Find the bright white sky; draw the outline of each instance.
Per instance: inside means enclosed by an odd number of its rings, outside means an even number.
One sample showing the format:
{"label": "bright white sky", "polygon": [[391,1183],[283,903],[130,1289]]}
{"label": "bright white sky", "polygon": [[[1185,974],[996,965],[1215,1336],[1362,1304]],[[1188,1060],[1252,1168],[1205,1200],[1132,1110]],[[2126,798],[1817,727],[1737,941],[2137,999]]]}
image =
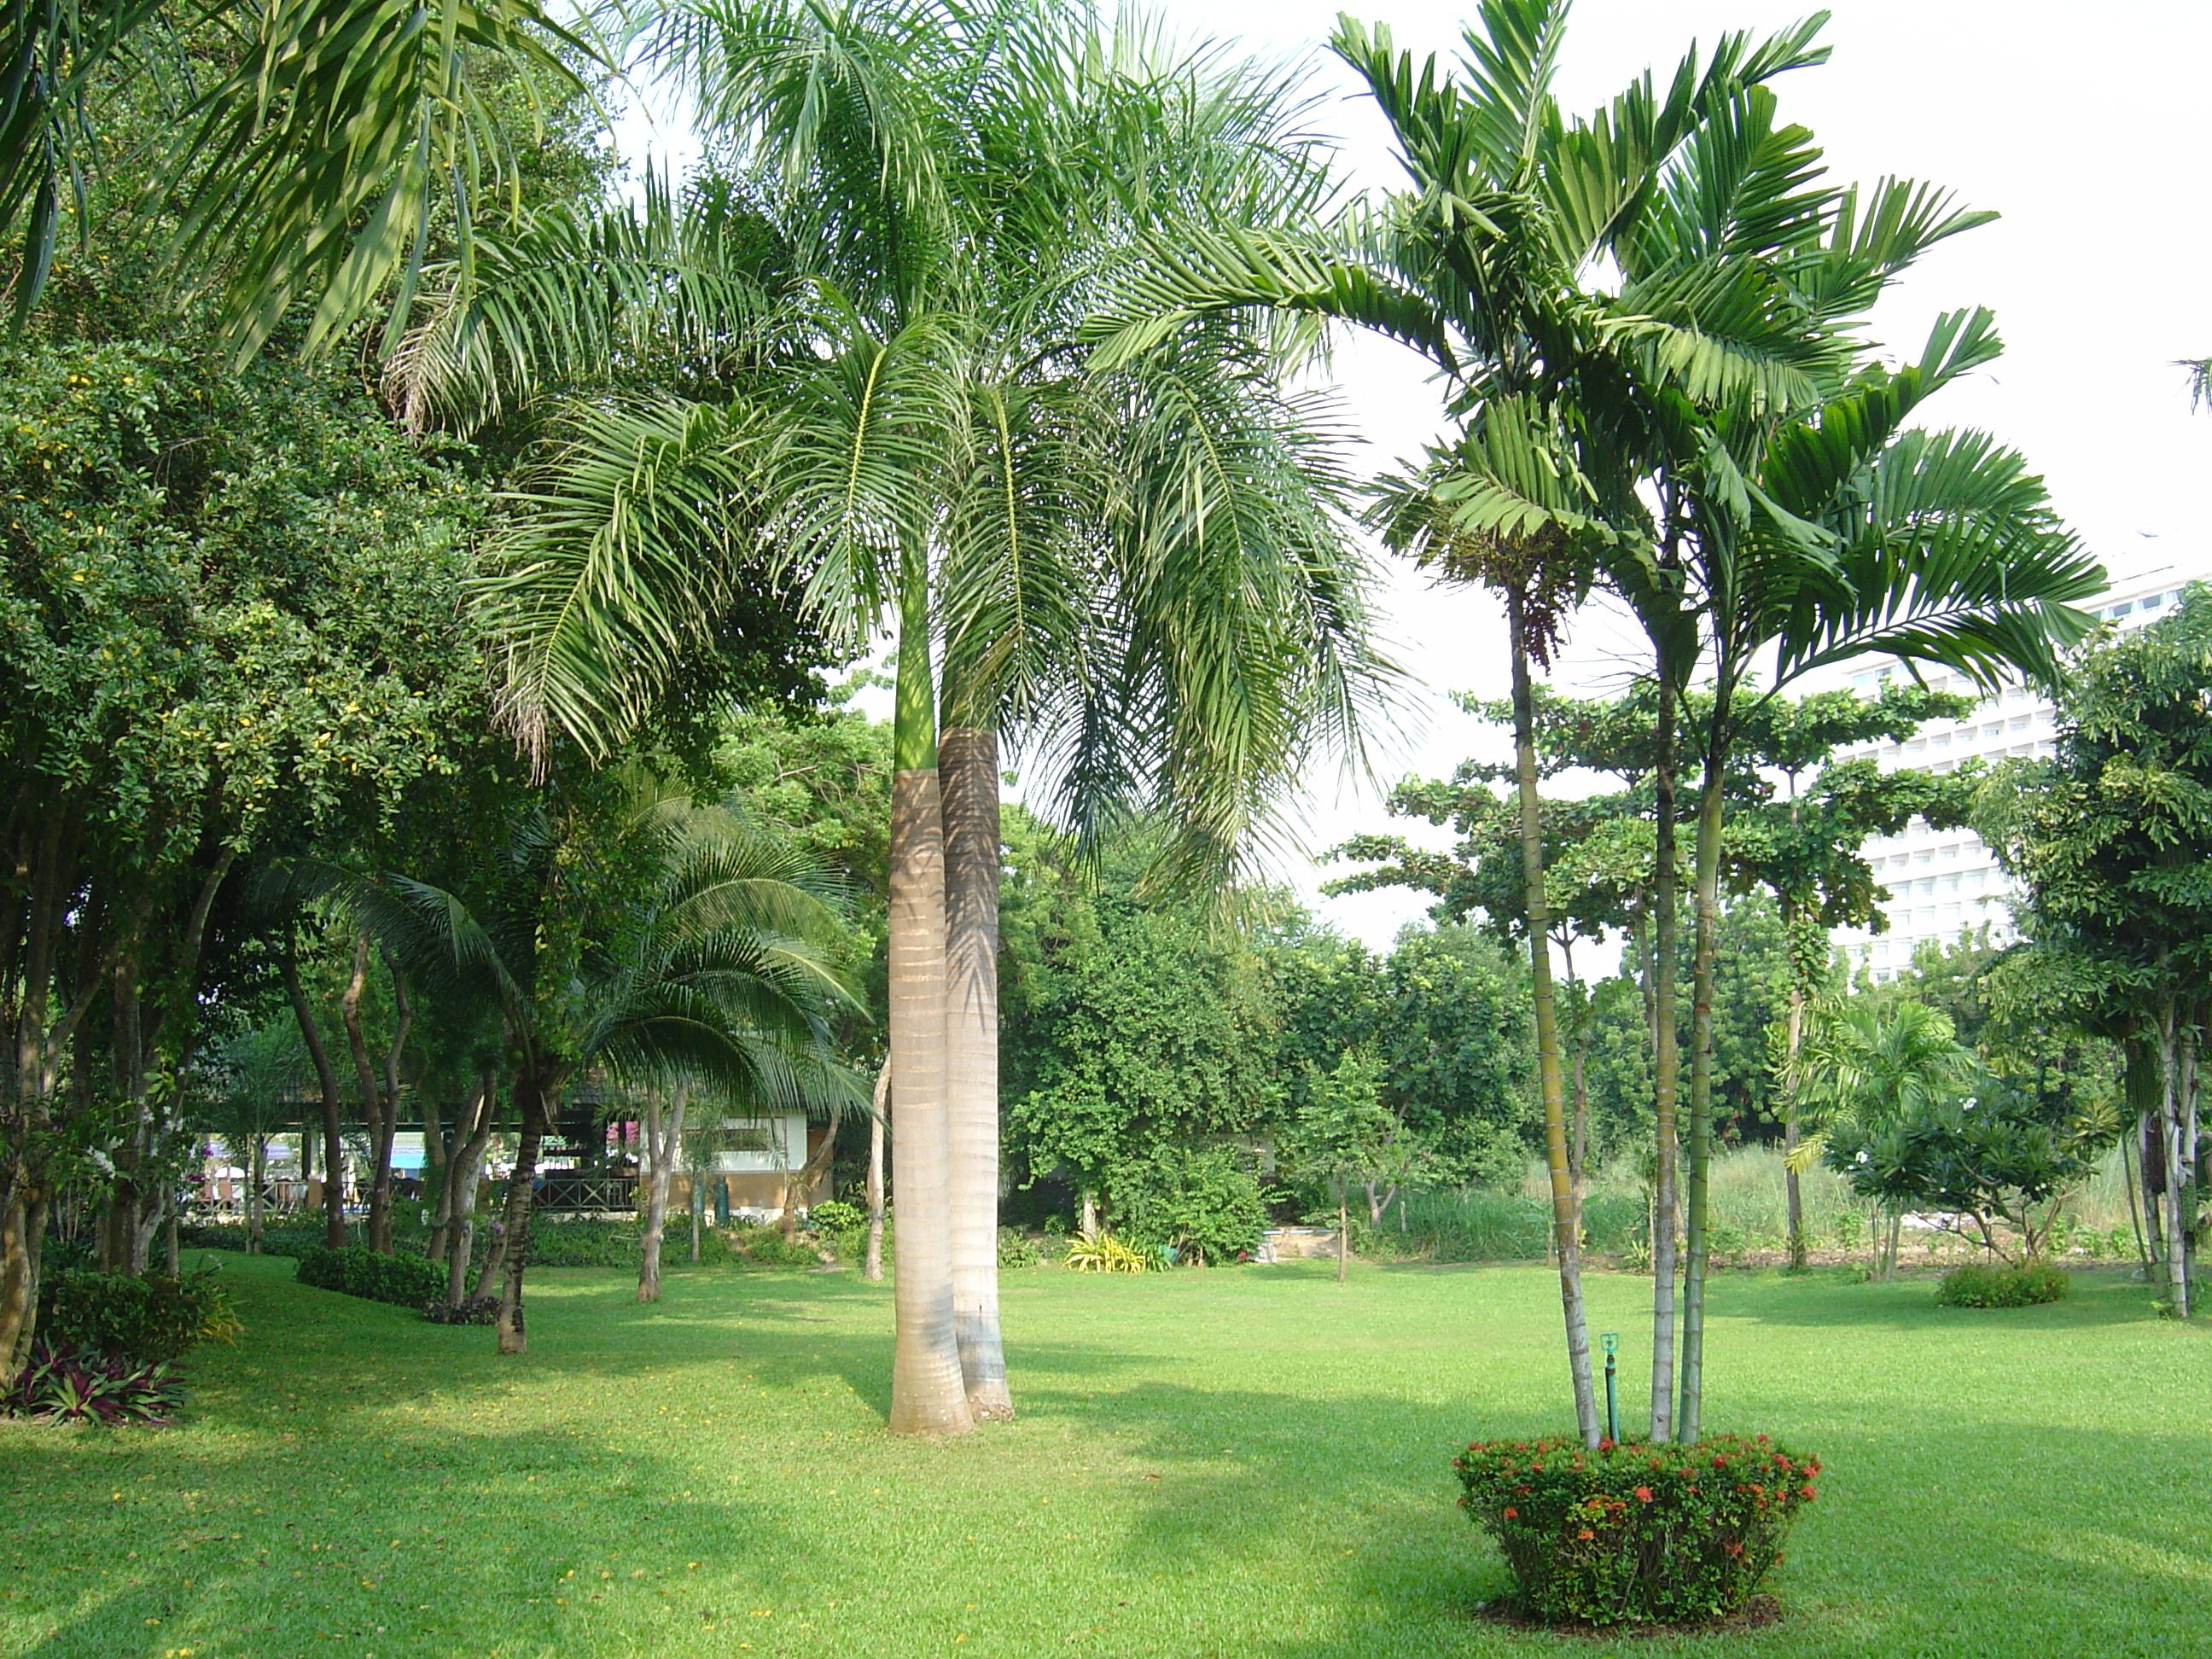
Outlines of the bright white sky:
{"label": "bright white sky", "polygon": [[[1889,173],[1934,180],[2003,217],[1933,251],[1883,303],[1876,333],[1892,351],[1916,353],[1935,314],[1966,305],[1990,306],[2009,347],[2004,358],[1930,407],[1931,420],[1990,428],[2045,471],[2057,504],[2117,575],[2173,562],[2203,570],[2212,559],[2207,508],[2212,415],[2192,416],[2175,359],[2212,353],[2203,66],[2212,60],[2212,9],[2199,0],[2116,0],[2090,15],[2047,0],[1832,0],[1832,62],[1778,82],[1784,112],[1817,134],[1838,179],[1870,179]],[[1437,777],[1495,739],[1444,701],[1455,689],[1504,696],[1504,629],[1497,605],[1477,592],[1436,590],[1400,565],[1392,571],[1390,635],[1415,681],[1421,729],[1379,735],[1373,760],[1383,784],[1407,772]],[[1649,64],[1668,73],[1689,43],[1741,27],[1767,33],[1814,9],[1787,0],[1577,0],[1559,88],[1570,109],[1596,106]],[[1336,367],[1351,415],[1377,465],[1414,453],[1435,428],[1436,404],[1409,353],[1367,341],[1340,353]],[[1303,58],[1325,40],[1340,6],[1328,0],[1182,0],[1166,9],[1182,32],[1241,40],[1257,56]],[[1377,186],[1395,182],[1381,123],[1333,58],[1316,61],[1316,130],[1343,137],[1351,177]],[[1322,849],[1356,830],[1395,828],[1439,846],[1443,834],[1388,821],[1376,787],[1320,781],[1307,810],[1306,845]],[[1593,615],[1571,640],[1559,679],[1580,691],[1615,690],[1634,666],[1616,654],[1631,637],[1620,623]],[[1470,6],[1450,0],[1401,0],[1355,11],[1388,20],[1401,46],[1450,53]],[[1417,894],[1376,893],[1322,902],[1321,914],[1379,948],[1426,907]],[[1283,873],[1309,892],[1330,872],[1292,860]]]}
{"label": "bright white sky", "polygon": [[[2176,359],[2212,354],[2212,214],[2208,214],[2204,66],[2212,61],[2212,7],[2199,0],[2110,0],[2094,15],[2053,0],[1832,0],[1832,61],[1778,82],[1784,114],[1818,134],[1838,179],[1869,180],[1890,173],[1935,181],[2002,218],[1934,250],[1882,305],[1876,333],[1892,352],[1914,354],[1939,312],[1978,304],[1993,307],[2009,349],[2004,358],[1930,407],[1931,420],[1989,428],[2045,471],[2057,504],[2118,577],[2168,563],[2212,574],[2207,503],[2212,415],[2192,415]],[[1394,829],[1440,846],[1443,832],[1391,823],[1378,804],[1390,781],[1409,773],[1440,777],[1478,749],[1499,756],[1494,736],[1450,707],[1449,691],[1504,695],[1504,629],[1497,605],[1479,592],[1437,588],[1393,562],[1386,629],[1413,682],[1405,720],[1374,736],[1370,760],[1377,781],[1316,779],[1298,838],[1313,851],[1357,830]],[[1253,56],[1312,64],[1315,131],[1342,139],[1346,173],[1354,185],[1386,187],[1398,181],[1380,119],[1322,47],[1340,8],[1337,0],[1165,0],[1161,8],[1181,36],[1239,41]],[[1559,91],[1569,108],[1595,107],[1649,64],[1666,76],[1690,43],[1741,27],[1768,33],[1814,9],[1791,0],[1577,0]],[[1416,359],[1394,346],[1359,339],[1339,352],[1334,371],[1372,469],[1415,453],[1437,428],[1437,405]],[[1585,613],[1559,669],[1561,684],[1588,694],[1617,690],[1638,665],[1623,655],[1633,636],[1620,620]],[[1458,0],[1373,0],[1402,46],[1449,54],[1472,5]],[[1322,915],[1379,948],[1426,908],[1419,895],[1379,892],[1320,902]],[[1288,854],[1279,872],[1310,896],[1330,872]],[[630,128],[625,147],[667,153],[670,144]]]}

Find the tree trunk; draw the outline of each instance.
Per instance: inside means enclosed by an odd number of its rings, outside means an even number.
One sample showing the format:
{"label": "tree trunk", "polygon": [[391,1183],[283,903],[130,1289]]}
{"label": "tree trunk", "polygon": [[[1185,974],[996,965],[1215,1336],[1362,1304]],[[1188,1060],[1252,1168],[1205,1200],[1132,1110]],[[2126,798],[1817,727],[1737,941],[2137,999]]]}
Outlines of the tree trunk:
{"label": "tree trunk", "polygon": [[1339,1194],[1339,1221],[1336,1241],[1336,1279],[1340,1284],[1346,1280],[1348,1257],[1348,1217],[1346,1203],[1346,1181],[1340,1176],[1337,1182]]}
{"label": "tree trunk", "polygon": [[836,1140],[842,1127],[842,1106],[833,1104],[825,1137],[818,1152],[807,1158],[797,1170],[787,1170],[782,1197],[781,1223],[781,1236],[787,1241],[795,1237],[799,1202],[833,1165]]}
{"label": "tree trunk", "polygon": [[2161,1229],[2166,1241],[2166,1311],[2174,1318],[2186,1320],[2190,1314],[2189,1234],[2194,1218],[2186,1212],[2195,1202],[2194,1183],[2185,1176],[2181,1120],[2179,1013],[2171,998],[2160,1011],[2157,1034],[2160,1092],[2159,1116],[2162,1182]]}
{"label": "tree trunk", "polygon": [[[1804,1230],[1801,1179],[1792,1158],[1801,1142],[1793,1080],[1801,1054],[1808,978],[1805,959],[1811,944],[1801,937],[1805,925],[1795,901],[1784,901],[1781,913],[1790,954],[1790,975],[1785,1029],[1784,1085],[1782,1099],[1784,1134],[1785,1224],[1789,1265],[1793,1271],[1803,1271],[1808,1264],[1808,1247]],[[1797,810],[1793,790],[1793,821]]]}
{"label": "tree trunk", "polygon": [[1675,1288],[1680,1161],[1678,1123],[1679,1066],[1676,986],[1678,894],[1675,686],[1662,653],[1655,729],[1655,838],[1650,975],[1654,1086],[1656,1170],[1651,1253],[1654,1279],[1651,1389],[1648,1433],[1652,1443],[1666,1443],[1673,1437],[1676,1334]]}
{"label": "tree trunk", "polygon": [[527,1350],[523,1305],[524,1275],[526,1267],[534,1184],[543,1135],[549,1125],[550,1096],[556,1077],[535,1063],[526,1063],[518,1072],[515,1092],[522,1119],[517,1160],[508,1184],[503,1221],[504,1265],[496,1324],[496,1352],[520,1355]]}
{"label": "tree trunk", "polygon": [[682,1134],[689,1089],[679,1082],[664,1126],[657,1088],[647,1092],[643,1151],[649,1163],[646,1178],[647,1201],[636,1298],[640,1303],[657,1302],[660,1296],[660,1265],[668,1188]]}
{"label": "tree trunk", "polygon": [[950,727],[941,738],[946,908],[946,1082],[950,1227],[955,1331],[971,1415],[981,1421],[1012,1417],[1000,1329],[997,1262],[1000,1134],[999,1116],[998,906],[1001,859],[998,744],[994,731],[986,726]]}
{"label": "tree trunk", "polygon": [[288,933],[282,969],[284,986],[318,1080],[322,1108],[324,1202],[326,1248],[343,1249],[346,1243],[342,1174],[343,1164],[337,1080],[297,973],[296,937]]}
{"label": "tree trunk", "polygon": [[702,1171],[693,1170],[690,1175],[690,1234],[689,1259],[691,1265],[696,1266],[700,1262],[704,1205],[704,1187]]}
{"label": "tree trunk", "polygon": [[1577,1427],[1585,1447],[1595,1448],[1601,1427],[1593,1389],[1580,1279],[1573,1185],[1569,1167],[1565,1104],[1549,953],[1549,913],[1545,887],[1530,674],[1523,594],[1509,589],[1507,601],[1525,915],[1529,944],[1539,1075],[1566,1345]]}
{"label": "tree trunk", "polygon": [[1086,1188],[1082,1194],[1080,1205],[1079,1230],[1081,1236],[1087,1240],[1095,1239],[1099,1231],[1097,1209],[1095,1193]]}
{"label": "tree trunk", "polygon": [[862,1277],[870,1282],[880,1282],[883,1277],[882,1250],[885,1194],[884,1161],[885,1127],[890,1104],[890,1066],[887,1059],[878,1069],[870,1127],[870,1147],[866,1192],[868,1218]]}
{"label": "tree trunk", "polygon": [[496,1073],[487,1067],[470,1103],[465,1122],[456,1122],[457,1138],[465,1135],[447,1164],[446,1182],[450,1195],[447,1206],[449,1219],[445,1256],[448,1270],[447,1297],[448,1305],[459,1307],[467,1292],[466,1274],[472,1251],[477,1186],[496,1118]]}
{"label": "tree trunk", "polygon": [[1721,847],[1724,778],[1716,714],[1701,787],[1695,846],[1695,954],[1693,961],[1692,1083],[1689,1121],[1680,1408],[1677,1431],[1683,1443],[1694,1443],[1700,1434],[1711,1128],[1713,1000],[1718,914],[1718,871]]}
{"label": "tree trunk", "polygon": [[260,1254],[262,1227],[261,1194],[265,1177],[268,1136],[257,1132],[250,1138],[246,1206],[246,1254]]}
{"label": "tree trunk", "polygon": [[356,933],[351,969],[339,1003],[342,1024],[355,1066],[370,1158],[366,1229],[368,1247],[374,1252],[390,1254],[390,1201],[389,1159],[391,1136],[382,1093],[366,1040],[359,1006],[365,990],[371,940],[365,927]]}
{"label": "tree trunk", "polygon": [[36,1291],[31,1265],[30,1205],[26,1189],[20,1183],[0,1216],[0,1364],[4,1364],[4,1373],[0,1373],[0,1385],[11,1381],[25,1364],[35,1324]]}
{"label": "tree trunk", "polygon": [[896,1110],[892,1133],[900,1185],[894,1241],[896,1331],[890,1428],[897,1434],[958,1434],[973,1428],[954,1323],[949,1228],[949,1163],[945,1111],[944,871],[941,809],[935,768],[902,766],[895,776],[890,866],[890,1037]]}

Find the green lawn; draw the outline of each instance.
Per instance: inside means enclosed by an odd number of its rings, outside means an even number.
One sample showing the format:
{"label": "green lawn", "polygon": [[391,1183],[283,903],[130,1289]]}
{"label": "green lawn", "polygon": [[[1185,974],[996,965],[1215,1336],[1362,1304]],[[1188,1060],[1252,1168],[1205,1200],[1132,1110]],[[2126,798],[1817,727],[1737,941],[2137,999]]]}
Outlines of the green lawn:
{"label": "green lawn", "polygon": [[[2212,1332],[2154,1322],[2141,1288],[2085,1276],[2070,1303],[2004,1313],[1940,1310],[1926,1281],[1877,1285],[1730,1274],[1713,1292],[1711,1426],[1773,1431],[1827,1463],[1821,1494],[1771,1584],[1788,1611],[1779,1625],[1720,1639],[1617,1644],[1511,1633],[1469,1617],[1504,1581],[1490,1548],[1455,1510],[1447,1459],[1465,1438],[1560,1426],[1556,1283],[1542,1267],[1358,1269],[1340,1287],[1320,1263],[1094,1280],[1048,1269],[1007,1275],[1006,1316],[1019,1419],[944,1445],[893,1441],[882,1431],[890,1349],[890,1295],[851,1276],[672,1273],[660,1308],[639,1310],[621,1273],[579,1269],[537,1276],[528,1358],[497,1361],[489,1330],[434,1328],[403,1311],[294,1286],[286,1261],[229,1259],[250,1334],[196,1360],[193,1405],[171,1431],[97,1431],[0,1422],[0,1654],[45,1659],[231,1659],[231,1656],[1164,1656],[1597,1654],[2175,1656],[2212,1651],[2212,1504],[2206,1499]],[[1644,1364],[1646,1281],[1594,1276],[1592,1322],[1622,1330],[1626,1379]]]}

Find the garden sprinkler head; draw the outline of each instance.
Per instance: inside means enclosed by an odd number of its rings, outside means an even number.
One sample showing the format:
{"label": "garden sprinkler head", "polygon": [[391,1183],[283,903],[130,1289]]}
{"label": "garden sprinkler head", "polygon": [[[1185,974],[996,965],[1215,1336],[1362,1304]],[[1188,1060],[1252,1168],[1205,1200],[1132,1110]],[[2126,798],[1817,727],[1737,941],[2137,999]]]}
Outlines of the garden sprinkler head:
{"label": "garden sprinkler head", "polygon": [[1613,1355],[1618,1350],[1619,1337],[1617,1333],[1607,1332],[1601,1334],[1600,1340],[1602,1352],[1609,1356]]}

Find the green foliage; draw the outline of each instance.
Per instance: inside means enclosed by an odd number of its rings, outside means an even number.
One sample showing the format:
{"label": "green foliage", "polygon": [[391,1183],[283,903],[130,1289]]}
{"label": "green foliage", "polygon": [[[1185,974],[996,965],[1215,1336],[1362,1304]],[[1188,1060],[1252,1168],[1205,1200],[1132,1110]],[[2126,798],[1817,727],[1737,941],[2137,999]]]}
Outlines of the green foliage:
{"label": "green foliage", "polygon": [[1943,1305],[1975,1308],[2008,1308],[2056,1302],[2067,1297],[2072,1288],[2071,1274],[2054,1263],[2039,1262],[2021,1266],[1996,1263],[1969,1263],[1945,1273],[1937,1290],[1937,1301]]}
{"label": "green foliage", "polygon": [[1070,1240],[1065,1261],[1066,1267],[1076,1272],[1113,1273],[1142,1273],[1164,1265],[1157,1253],[1135,1249],[1103,1231],[1091,1237],[1077,1237]]}
{"label": "green foliage", "polygon": [[1045,1259],[1044,1248],[1027,1234],[1015,1228],[1001,1226],[997,1231],[996,1264],[1001,1271],[1028,1269],[1042,1265]]}
{"label": "green foliage", "polygon": [[363,1247],[352,1246],[336,1250],[319,1246],[301,1255],[295,1276],[300,1284],[369,1300],[417,1309],[432,1300],[442,1301],[448,1285],[446,1267],[416,1255],[380,1255]]}
{"label": "green foliage", "polygon": [[1469,1517],[1498,1540],[1513,1574],[1520,1605],[1540,1620],[1605,1625],[1702,1620],[1736,1611],[1777,1559],[1795,1513],[1815,1498],[1820,1461],[1796,1457],[1765,1437],[1713,1436],[1688,1446],[1603,1443],[1593,1452],[1566,1438],[1473,1443],[1454,1462]]}
{"label": "green foliage", "polygon": [[829,1233],[842,1233],[866,1226],[866,1216],[860,1207],[844,1200],[831,1199],[811,1206],[806,1218],[807,1226]]}
{"label": "green foliage", "polygon": [[450,1304],[440,1298],[431,1298],[423,1304],[422,1310],[424,1318],[433,1323],[449,1325],[489,1325],[496,1322],[500,1297],[488,1294],[481,1297],[469,1296],[458,1304]]}
{"label": "green foliage", "polygon": [[204,1340],[231,1341],[243,1329],[218,1270],[210,1266],[176,1278],[155,1273],[135,1277],[85,1270],[66,1271],[45,1274],[40,1292],[39,1333],[58,1348],[119,1358],[147,1364],[171,1361]]}
{"label": "green foliage", "polygon": [[1146,1250],[1173,1250],[1176,1261],[1226,1261],[1255,1249],[1267,1223],[1266,1206],[1256,1175],[1231,1151],[1219,1147],[1179,1148],[1164,1146],[1146,1157],[1115,1166],[1112,1191],[1114,1224],[1128,1243]]}
{"label": "green foliage", "polygon": [[787,1240],[775,1224],[753,1226],[734,1225],[720,1231],[732,1262],[738,1266],[779,1268],[813,1268],[822,1266],[817,1249],[801,1235]]}
{"label": "green foliage", "polygon": [[[1005,1143],[1010,1172],[1024,1182],[1059,1173],[1118,1208],[1124,1171],[1138,1171],[1156,1154],[1246,1133],[1271,1113],[1281,1093],[1273,1072],[1276,1012],[1256,961],[1241,937],[1195,900],[1150,902],[1140,888],[1149,850],[1138,843],[1112,848],[1097,884],[1062,850],[1011,811],[1007,816],[1011,870],[1002,887],[1002,1073]],[[1136,1173],[1127,1178],[1158,1187],[1158,1176]]]}
{"label": "green foliage", "polygon": [[152,1361],[131,1354],[94,1348],[76,1349],[42,1338],[33,1344],[28,1364],[0,1390],[0,1414],[21,1416],[48,1423],[90,1422],[110,1425],[125,1423],[157,1424],[171,1421],[181,1407],[185,1395],[167,1360]]}

